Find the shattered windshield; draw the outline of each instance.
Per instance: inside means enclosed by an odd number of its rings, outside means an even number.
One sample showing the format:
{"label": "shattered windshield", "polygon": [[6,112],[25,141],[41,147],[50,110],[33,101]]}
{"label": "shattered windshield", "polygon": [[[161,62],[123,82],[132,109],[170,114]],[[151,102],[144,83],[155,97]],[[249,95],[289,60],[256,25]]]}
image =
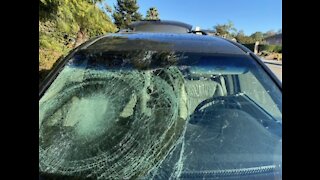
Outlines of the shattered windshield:
{"label": "shattered windshield", "polygon": [[266,174],[281,175],[282,153],[282,115],[281,92],[259,65],[245,55],[234,55],[230,56],[217,54],[157,51],[115,51],[101,52],[89,50],[81,50],[72,57],[39,101],[39,163],[40,173],[50,179],[62,177],[66,179],[88,178],[97,179],[165,179],[214,178]]}

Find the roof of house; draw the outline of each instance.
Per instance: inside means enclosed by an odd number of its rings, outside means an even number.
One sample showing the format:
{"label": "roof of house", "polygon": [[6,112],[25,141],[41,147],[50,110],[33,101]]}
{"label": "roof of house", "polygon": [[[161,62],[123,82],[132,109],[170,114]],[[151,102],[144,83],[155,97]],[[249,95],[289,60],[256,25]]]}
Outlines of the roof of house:
{"label": "roof of house", "polygon": [[272,36],[266,37],[265,40],[276,39],[282,39],[282,32],[281,34],[277,34]]}

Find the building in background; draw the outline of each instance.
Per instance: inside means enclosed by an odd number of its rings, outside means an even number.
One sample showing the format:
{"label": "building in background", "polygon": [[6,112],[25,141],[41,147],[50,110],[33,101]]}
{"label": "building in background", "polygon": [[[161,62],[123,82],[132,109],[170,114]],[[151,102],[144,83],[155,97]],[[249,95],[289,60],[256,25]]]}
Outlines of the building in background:
{"label": "building in background", "polygon": [[282,32],[281,34],[277,34],[266,38],[264,40],[265,44],[274,45],[282,45]]}

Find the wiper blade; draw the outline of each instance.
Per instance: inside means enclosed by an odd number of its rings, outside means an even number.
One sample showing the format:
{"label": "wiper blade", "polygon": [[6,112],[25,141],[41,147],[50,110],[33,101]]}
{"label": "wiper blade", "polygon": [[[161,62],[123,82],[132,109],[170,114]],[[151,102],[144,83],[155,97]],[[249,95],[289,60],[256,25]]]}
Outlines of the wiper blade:
{"label": "wiper blade", "polygon": [[198,171],[194,171],[182,172],[180,178],[204,178],[202,177],[211,178],[220,177],[241,176],[255,175],[259,174],[276,173],[280,174],[282,172],[277,172],[277,168],[276,165],[270,165],[268,166],[263,166],[247,168],[234,169],[218,170],[212,170]]}

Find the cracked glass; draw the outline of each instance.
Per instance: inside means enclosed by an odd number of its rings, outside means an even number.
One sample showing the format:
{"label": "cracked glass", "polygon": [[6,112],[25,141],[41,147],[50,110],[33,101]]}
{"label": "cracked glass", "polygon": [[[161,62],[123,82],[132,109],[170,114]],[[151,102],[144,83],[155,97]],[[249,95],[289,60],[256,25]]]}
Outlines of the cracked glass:
{"label": "cracked glass", "polygon": [[275,177],[281,176],[282,156],[282,115],[281,92],[267,74],[252,60],[245,55],[224,55],[205,53],[193,53],[189,52],[132,50],[128,51],[105,51],[81,50],[72,57],[40,99],[39,104],[39,170],[41,174],[49,179],[161,179],[220,178],[240,176],[257,176],[261,174],[271,174]]}

